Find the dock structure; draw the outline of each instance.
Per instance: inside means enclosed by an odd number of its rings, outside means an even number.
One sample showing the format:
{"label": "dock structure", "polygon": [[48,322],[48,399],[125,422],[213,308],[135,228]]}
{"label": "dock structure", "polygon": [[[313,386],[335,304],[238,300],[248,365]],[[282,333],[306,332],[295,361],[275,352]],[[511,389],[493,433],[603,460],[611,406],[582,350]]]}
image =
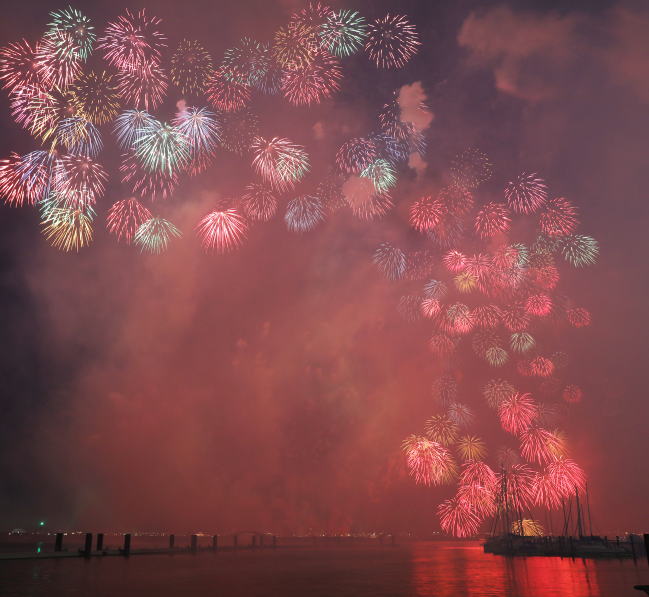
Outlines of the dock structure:
{"label": "dock structure", "polygon": [[[139,555],[154,555],[158,554],[179,555],[183,554],[194,555],[201,553],[215,553],[240,550],[271,550],[279,548],[301,548],[350,546],[361,544],[381,546],[396,544],[395,536],[391,534],[371,536],[327,536],[279,537],[273,534],[260,532],[242,531],[230,534],[216,534],[194,533],[187,536],[188,542],[181,546],[176,534],[162,534],[153,536],[146,533],[125,533],[121,534],[93,533],[82,533],[82,546],[77,548],[78,538],[74,547],[66,544],[66,533],[58,532],[54,534],[54,542],[49,549],[43,547],[41,541],[37,550],[23,551],[12,553],[0,553],[0,560],[71,558],[87,558],[116,556],[127,557]],[[155,537],[161,545],[151,545],[151,537]],[[97,538],[93,550],[93,536]],[[385,541],[386,536],[390,538],[389,542]]]}

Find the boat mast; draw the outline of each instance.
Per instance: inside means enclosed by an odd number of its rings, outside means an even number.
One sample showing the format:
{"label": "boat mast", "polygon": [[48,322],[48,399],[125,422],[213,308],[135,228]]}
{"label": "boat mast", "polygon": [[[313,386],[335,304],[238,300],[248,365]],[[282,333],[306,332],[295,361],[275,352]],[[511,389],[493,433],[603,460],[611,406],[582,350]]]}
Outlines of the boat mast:
{"label": "boat mast", "polygon": [[583,536],[582,517],[578,490],[575,485],[575,492],[577,512],[577,529],[578,537],[581,539]]}

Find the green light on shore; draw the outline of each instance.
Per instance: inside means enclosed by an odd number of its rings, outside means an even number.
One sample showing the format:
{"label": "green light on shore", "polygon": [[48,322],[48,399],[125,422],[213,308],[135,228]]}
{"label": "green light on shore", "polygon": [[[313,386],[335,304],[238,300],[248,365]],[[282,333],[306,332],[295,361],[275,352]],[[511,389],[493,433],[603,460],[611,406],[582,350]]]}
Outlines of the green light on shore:
{"label": "green light on shore", "polygon": [[41,527],[45,526],[46,522],[42,520],[40,521],[39,522],[39,526]]}

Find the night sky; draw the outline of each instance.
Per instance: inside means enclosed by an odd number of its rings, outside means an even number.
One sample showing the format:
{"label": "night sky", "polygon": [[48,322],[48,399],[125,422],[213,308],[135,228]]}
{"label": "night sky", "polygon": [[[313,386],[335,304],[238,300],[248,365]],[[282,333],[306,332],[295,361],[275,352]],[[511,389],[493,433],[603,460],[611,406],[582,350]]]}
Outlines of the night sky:
{"label": "night sky", "polygon": [[[404,290],[387,282],[372,265],[372,253],[382,240],[399,241],[407,228],[408,206],[416,196],[441,187],[450,159],[465,147],[478,146],[492,158],[495,176],[480,193],[494,201],[507,181],[523,170],[540,172],[554,195],[568,197],[580,207],[581,229],[600,241],[600,258],[594,267],[564,270],[561,283],[566,293],[592,313],[593,325],[558,336],[555,343],[570,355],[571,378],[584,389],[584,401],[572,407],[564,425],[572,454],[588,474],[595,531],[649,531],[646,503],[649,491],[646,377],[648,319],[646,247],[649,129],[649,10],[644,2],[562,2],[370,1],[331,2],[334,7],[354,8],[370,20],[394,11],[408,15],[421,34],[421,50],[402,70],[380,71],[361,54],[345,59],[343,88],[332,99],[310,108],[295,108],[276,96],[254,100],[264,136],[286,136],[308,148],[313,166],[304,190],[326,172],[342,142],[376,128],[375,116],[394,90],[420,81],[434,118],[426,132],[428,147],[421,172],[404,168],[393,196],[396,206],[385,218],[366,223],[341,210],[310,233],[289,233],[280,214],[268,224],[254,225],[242,249],[226,256],[204,255],[192,228],[218,198],[236,196],[252,177],[248,161],[222,150],[210,171],[183,182],[172,200],[155,206],[184,231],[184,237],[161,256],[141,255],[136,248],[117,245],[103,227],[107,206],[130,195],[117,176],[119,154],[105,129],[105,149],[99,159],[112,174],[105,196],[100,200],[94,244],[78,253],[62,253],[47,245],[34,208],[0,208],[0,327],[3,331],[0,361],[0,527],[30,526],[45,517],[52,526],[72,528],[250,529],[291,532],[383,529],[424,532],[439,529],[433,507],[454,490],[416,486],[406,473],[399,445],[433,412],[429,388],[441,369],[426,347],[430,329],[404,322],[394,308]],[[267,42],[302,3],[297,0],[189,1],[134,4],[160,17],[171,50],[184,37],[200,40],[216,59],[245,35]],[[0,46],[23,37],[36,40],[48,24],[48,12],[64,5],[40,0],[12,4],[0,21]],[[31,151],[37,143],[10,118],[6,92],[0,94],[0,157]],[[75,3],[101,31],[128,5],[103,1]],[[479,409],[476,429],[495,450],[503,438],[494,415]],[[157,115],[170,120],[182,95],[172,87]],[[479,373],[467,365],[467,379]]]}

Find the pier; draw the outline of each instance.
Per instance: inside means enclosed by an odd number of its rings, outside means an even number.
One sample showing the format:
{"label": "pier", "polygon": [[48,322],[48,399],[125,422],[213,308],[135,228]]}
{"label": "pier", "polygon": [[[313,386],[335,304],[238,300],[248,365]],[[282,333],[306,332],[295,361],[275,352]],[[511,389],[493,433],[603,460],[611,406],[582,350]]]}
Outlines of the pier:
{"label": "pier", "polygon": [[40,539],[29,543],[22,537],[15,550],[0,554],[0,560],[50,559],[59,558],[128,557],[139,555],[195,555],[201,553],[215,553],[228,551],[291,548],[335,547],[364,545],[369,546],[396,546],[396,538],[394,534],[347,536],[293,536],[281,537],[268,533],[252,531],[242,531],[225,535],[200,533],[180,535],[172,533],[164,534],[134,533],[70,533],[58,532],[35,536]]}

